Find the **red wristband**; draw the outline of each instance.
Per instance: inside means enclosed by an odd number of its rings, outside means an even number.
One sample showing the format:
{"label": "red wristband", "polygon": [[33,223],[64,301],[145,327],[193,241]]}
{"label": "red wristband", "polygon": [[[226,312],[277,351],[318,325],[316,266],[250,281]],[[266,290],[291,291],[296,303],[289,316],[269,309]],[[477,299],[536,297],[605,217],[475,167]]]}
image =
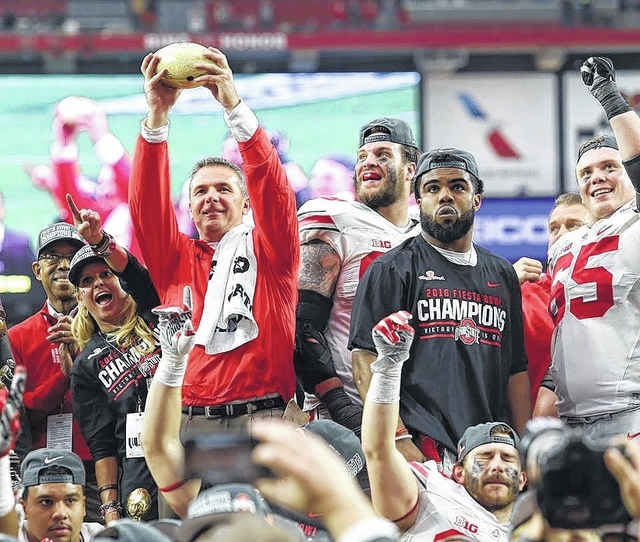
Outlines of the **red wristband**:
{"label": "red wristband", "polygon": [[397,523],[405,519],[410,516],[413,512],[415,512],[420,502],[420,496],[418,495],[416,502],[408,512],[399,518],[393,520],[392,519],[393,523]]}
{"label": "red wristband", "polygon": [[404,427],[403,427],[396,430],[395,435],[396,437],[409,434],[408,430]]}
{"label": "red wristband", "polygon": [[158,488],[160,492],[165,493],[167,493],[175,490],[183,486],[186,482],[186,480],[182,480],[180,481],[165,487],[159,488]]}

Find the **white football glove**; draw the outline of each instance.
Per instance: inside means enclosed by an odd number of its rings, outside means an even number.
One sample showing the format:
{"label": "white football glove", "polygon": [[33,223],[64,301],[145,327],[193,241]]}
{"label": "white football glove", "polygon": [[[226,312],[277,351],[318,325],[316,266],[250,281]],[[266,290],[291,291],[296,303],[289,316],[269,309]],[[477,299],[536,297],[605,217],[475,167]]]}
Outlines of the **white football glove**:
{"label": "white football glove", "polygon": [[151,311],[159,316],[158,328],[160,343],[162,350],[162,356],[154,378],[167,385],[173,387],[182,385],[188,356],[193,346],[195,339],[195,333],[193,329],[191,318],[191,290],[189,286],[184,287],[183,307],[156,307]]}
{"label": "white football glove", "polygon": [[401,364],[409,358],[409,353],[414,335],[414,328],[408,323],[412,316],[409,312],[403,310],[392,314],[382,319],[379,323],[375,325],[372,331],[372,337],[378,353],[377,359],[371,366],[372,372],[379,372],[383,371],[387,368]]}

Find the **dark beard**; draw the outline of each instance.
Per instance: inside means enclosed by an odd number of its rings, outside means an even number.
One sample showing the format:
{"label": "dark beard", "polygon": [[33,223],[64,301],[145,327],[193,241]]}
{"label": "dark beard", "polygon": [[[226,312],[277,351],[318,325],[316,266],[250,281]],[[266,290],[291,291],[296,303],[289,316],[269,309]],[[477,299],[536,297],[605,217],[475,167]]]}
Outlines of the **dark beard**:
{"label": "dark beard", "polygon": [[475,211],[471,209],[461,215],[455,223],[442,225],[438,223],[432,218],[428,216],[420,209],[420,216],[421,226],[424,233],[434,238],[444,244],[449,244],[461,238],[469,232],[474,222]]}
{"label": "dark beard", "polygon": [[375,210],[381,208],[388,207],[397,201],[398,197],[397,191],[398,187],[398,183],[397,172],[389,168],[387,178],[381,189],[376,194],[363,198],[358,192],[356,186],[356,191],[357,199],[368,207]]}

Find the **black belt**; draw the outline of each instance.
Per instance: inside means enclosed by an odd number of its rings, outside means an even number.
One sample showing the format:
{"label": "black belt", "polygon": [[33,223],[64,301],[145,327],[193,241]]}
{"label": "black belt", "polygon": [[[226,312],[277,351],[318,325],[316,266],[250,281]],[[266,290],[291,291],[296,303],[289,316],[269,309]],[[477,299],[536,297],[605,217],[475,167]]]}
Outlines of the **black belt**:
{"label": "black belt", "polygon": [[191,416],[204,416],[208,418],[231,417],[249,414],[255,411],[277,408],[285,408],[285,403],[281,397],[262,399],[239,404],[230,404],[214,406],[182,406],[182,413]]}

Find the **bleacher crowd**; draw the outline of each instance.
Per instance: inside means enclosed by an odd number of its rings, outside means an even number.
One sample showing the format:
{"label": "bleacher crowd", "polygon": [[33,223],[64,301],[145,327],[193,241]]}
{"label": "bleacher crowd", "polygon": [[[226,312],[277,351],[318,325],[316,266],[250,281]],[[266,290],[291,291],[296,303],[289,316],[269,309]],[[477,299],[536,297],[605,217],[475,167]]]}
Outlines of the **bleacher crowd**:
{"label": "bleacher crowd", "polygon": [[425,28],[445,21],[467,24],[480,20],[493,24],[503,21],[530,25],[591,26],[611,27],[626,26],[629,16],[633,18],[639,9],[638,2],[611,0],[422,0],[305,0],[303,10],[296,0],[183,0],[176,2],[165,0],[3,0],[0,4],[1,32],[63,33],[94,32],[106,33],[149,32],[184,32],[201,33],[226,31],[308,33],[323,31],[365,30],[385,31],[412,28]]}

